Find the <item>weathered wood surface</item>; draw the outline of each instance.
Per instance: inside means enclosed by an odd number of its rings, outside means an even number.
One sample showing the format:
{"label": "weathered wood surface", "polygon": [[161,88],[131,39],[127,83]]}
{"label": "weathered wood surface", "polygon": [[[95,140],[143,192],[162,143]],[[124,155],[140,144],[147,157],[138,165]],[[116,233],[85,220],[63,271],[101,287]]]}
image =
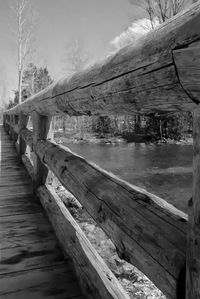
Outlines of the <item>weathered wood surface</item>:
{"label": "weathered wood surface", "polygon": [[24,165],[29,175],[32,179],[34,182],[34,178],[35,174],[34,173],[34,169],[32,164],[28,156],[27,155],[23,155],[22,158],[21,158]]}
{"label": "weathered wood surface", "polygon": [[49,186],[41,186],[38,190],[39,197],[46,211],[53,226],[57,236],[65,252],[69,254],[72,260],[77,275],[87,298],[94,299],[107,299],[111,298],[120,299],[128,299],[129,297],[124,290],[116,278],[96,251],[88,240],[85,235],[67,209],[62,201],[55,192],[54,189]]}
{"label": "weathered wood surface", "polygon": [[193,191],[192,198],[189,203],[189,216],[188,235],[187,258],[186,290],[186,299],[200,298],[200,110],[198,107],[193,113],[193,146],[194,150],[193,163]]}
{"label": "weathered wood surface", "polygon": [[[104,61],[69,78],[63,79],[39,93],[20,105],[8,111],[9,114],[18,114],[21,112],[28,114],[34,111],[44,115],[53,115],[62,112],[72,115],[78,115],[85,114],[89,115],[99,113],[103,114],[118,113],[131,114],[136,112],[146,113],[156,111],[169,111],[190,110],[196,107],[195,103],[199,103],[200,88],[199,84],[193,85],[194,75],[198,73],[200,61],[198,41],[200,38],[200,2],[187,9],[142,38],[137,44],[130,45],[122,49],[116,54],[109,57]],[[185,54],[188,58],[191,52],[186,52],[189,45],[193,47],[192,54],[197,58],[194,60],[189,58],[191,66],[193,70],[192,75],[188,76],[186,82],[182,78],[182,72],[185,62]],[[179,49],[179,59],[174,59],[173,50]],[[183,50],[183,56],[180,54]]]}
{"label": "weathered wood surface", "polygon": [[37,189],[39,186],[45,184],[48,174],[48,168],[41,161],[37,155],[35,155],[35,149],[38,141],[42,140],[46,140],[47,137],[49,132],[51,120],[50,117],[39,115],[35,110],[31,115],[32,120],[33,124],[33,142],[34,160],[33,164],[34,172],[33,182],[35,195],[36,195]]}
{"label": "weathered wood surface", "polygon": [[20,125],[16,124],[11,125],[13,126],[13,129],[18,135],[20,130],[19,127],[19,126]]}
{"label": "weathered wood surface", "polygon": [[[20,112],[19,117],[19,133],[21,133],[21,130],[26,129],[27,124],[28,122],[29,116],[25,115],[24,114]],[[26,149],[27,145],[24,139],[20,136],[19,137],[19,157],[20,157],[25,154]]]}
{"label": "weathered wood surface", "polygon": [[103,170],[73,153],[69,150],[48,141],[38,141],[36,148],[36,152],[42,161],[48,165],[62,183],[81,203],[112,240],[116,246],[121,257],[132,263],[145,273],[161,290],[171,298],[178,298],[176,297],[180,284],[184,282],[185,261],[187,220],[187,216],[183,213],[159,198],[141,189],[119,179],[115,176]]}
{"label": "weathered wood surface", "polygon": [[52,228],[44,211],[39,202],[34,202],[32,195],[32,183],[27,173],[19,162],[17,155],[12,142],[1,126],[0,129],[0,164],[1,169],[0,174],[0,299],[18,299],[27,298],[31,299],[54,298],[65,299],[70,298],[79,299],[83,299],[83,296],[68,260],[64,258]]}
{"label": "weathered wood surface", "polygon": [[32,151],[33,147],[33,133],[28,129],[22,129],[20,132],[20,136],[30,148]]}
{"label": "weathered wood surface", "polygon": [[200,100],[200,83],[199,85],[200,79],[200,44],[199,41],[195,47],[193,44],[184,49],[177,50],[173,51],[174,60],[177,68],[180,82],[189,96],[193,98],[198,103]]}
{"label": "weathered wood surface", "polygon": [[42,298],[76,299],[83,299],[83,296],[81,296],[79,288],[77,284],[71,271],[67,269],[66,265],[55,265],[52,263],[50,267],[34,269],[30,269],[32,270],[10,273],[5,275],[1,275],[1,288],[0,292],[1,298],[6,299],[18,299],[27,298],[31,299]]}

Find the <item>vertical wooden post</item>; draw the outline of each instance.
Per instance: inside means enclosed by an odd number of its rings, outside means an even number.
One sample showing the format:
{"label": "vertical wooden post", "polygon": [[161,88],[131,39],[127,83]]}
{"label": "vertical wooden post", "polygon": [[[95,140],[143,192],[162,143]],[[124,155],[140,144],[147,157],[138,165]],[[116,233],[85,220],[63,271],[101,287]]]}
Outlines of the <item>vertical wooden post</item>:
{"label": "vertical wooden post", "polygon": [[8,119],[8,117],[5,113],[4,115],[4,122],[5,120],[4,126],[6,133],[8,129],[8,123],[7,125]]}
{"label": "vertical wooden post", "polygon": [[[55,140],[54,139],[54,122],[55,118],[53,117],[52,117],[48,120],[50,120],[49,132],[48,133],[47,139],[51,141]],[[49,170],[48,175],[47,179],[46,182],[46,183],[53,186],[54,182],[55,183],[54,175],[51,170],[50,172]]]}
{"label": "vertical wooden post", "polygon": [[14,119],[14,115],[11,115],[11,121],[10,132],[10,136],[13,141],[13,133]]}
{"label": "vertical wooden post", "polygon": [[10,122],[9,124],[10,120],[10,116],[8,115],[7,115],[7,134],[9,134]]}
{"label": "vertical wooden post", "polygon": [[11,140],[12,138],[12,134],[13,128],[12,130],[13,120],[13,115],[10,115],[9,118],[10,122],[9,133]]}
{"label": "vertical wooden post", "polygon": [[32,116],[33,126],[33,150],[35,154],[34,163],[34,179],[33,190],[35,197],[37,197],[36,193],[39,186],[45,184],[47,178],[48,172],[48,168],[43,164],[39,158],[36,153],[36,149],[37,143],[38,141],[47,139],[50,128],[51,122],[51,117],[40,115],[36,112],[33,112],[31,116]]}
{"label": "vertical wooden post", "polygon": [[7,133],[8,129],[8,123],[7,125],[8,121],[8,115],[5,115],[5,129]]}
{"label": "vertical wooden post", "polygon": [[192,199],[189,205],[189,212],[188,235],[187,253],[186,262],[186,299],[200,299],[200,109],[196,109],[193,114],[193,192]]}
{"label": "vertical wooden post", "polygon": [[[17,141],[18,139],[18,133],[16,132],[15,131],[13,127],[13,137],[14,145]],[[13,118],[13,124],[14,126],[18,124],[18,115],[14,115]]]}
{"label": "vertical wooden post", "polygon": [[5,130],[6,128],[6,116],[7,115],[3,114],[3,126]]}
{"label": "vertical wooden post", "polygon": [[25,114],[20,113],[19,120],[19,151],[20,159],[21,161],[21,156],[25,154],[26,148],[26,143],[23,139],[23,138],[20,137],[20,132],[21,130],[26,128],[27,126],[28,121],[29,117],[28,115],[23,115]]}

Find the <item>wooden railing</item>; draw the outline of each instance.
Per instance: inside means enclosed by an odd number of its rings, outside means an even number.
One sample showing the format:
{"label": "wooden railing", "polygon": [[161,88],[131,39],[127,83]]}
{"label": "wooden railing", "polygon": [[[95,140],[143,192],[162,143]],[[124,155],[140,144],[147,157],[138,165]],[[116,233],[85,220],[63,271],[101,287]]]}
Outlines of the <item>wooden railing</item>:
{"label": "wooden railing", "polygon": [[[189,230],[187,235],[188,220],[186,215],[158,197],[144,190],[132,185],[120,179],[72,152],[68,149],[54,143],[49,136],[51,121],[51,117],[57,114],[82,115],[105,114],[116,113],[125,114],[190,110],[198,110],[200,87],[200,4],[196,4],[167,22],[141,39],[137,45],[130,45],[102,63],[69,78],[60,81],[22,103],[4,113],[4,125],[6,129],[17,144],[19,154],[33,179],[34,187],[34,192],[40,199],[47,212],[60,242],[65,252],[72,257],[75,270],[85,293],[88,298],[128,298],[116,279],[93,248],[79,227],[55,192],[46,182],[48,170],[53,172],[65,188],[73,194],[110,238],[116,246],[119,256],[137,267],[144,273],[170,298],[185,298],[186,260],[187,254],[187,273],[186,296],[191,299],[200,298],[200,258],[199,215],[198,180],[194,182],[193,205],[189,221]],[[33,167],[25,154],[27,144],[35,152],[35,158]],[[33,123],[33,131],[27,130],[27,123],[30,115]],[[198,128],[200,122],[196,121],[196,135],[200,140]],[[195,144],[197,151],[200,147],[198,140]],[[195,119],[199,120],[197,112]]]}

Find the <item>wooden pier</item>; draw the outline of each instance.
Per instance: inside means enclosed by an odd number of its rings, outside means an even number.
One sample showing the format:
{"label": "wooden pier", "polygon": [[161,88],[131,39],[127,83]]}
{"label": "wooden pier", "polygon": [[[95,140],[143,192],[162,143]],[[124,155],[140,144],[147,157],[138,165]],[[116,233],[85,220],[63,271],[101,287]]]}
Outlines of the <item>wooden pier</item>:
{"label": "wooden pier", "polygon": [[[200,108],[200,1],[145,36],[135,45],[128,46],[99,64],[72,76],[59,81],[13,108],[4,112],[3,122],[5,127],[1,129],[1,159],[0,204],[1,262],[0,291],[1,298],[25,298],[33,296],[40,298],[83,298],[77,285],[76,278],[85,297],[89,299],[128,299],[129,297],[105,263],[97,253],[47,179],[50,170],[70,193],[71,192],[113,242],[120,257],[134,265],[150,278],[167,297],[173,299],[200,299]],[[180,211],[162,199],[144,190],[126,182],[52,141],[51,136],[52,116],[68,114],[72,116],[104,114],[165,113],[178,111],[193,111],[194,162],[193,173],[193,192],[189,207],[189,216]],[[67,259],[63,259],[53,232],[53,230]],[[34,155],[33,164],[26,153],[28,147]],[[39,199],[52,225],[52,229],[40,205]],[[27,125],[30,117],[33,125],[32,130],[28,129]],[[16,153],[5,131],[9,134],[16,148]],[[25,165],[30,177],[29,179],[21,163]]]}

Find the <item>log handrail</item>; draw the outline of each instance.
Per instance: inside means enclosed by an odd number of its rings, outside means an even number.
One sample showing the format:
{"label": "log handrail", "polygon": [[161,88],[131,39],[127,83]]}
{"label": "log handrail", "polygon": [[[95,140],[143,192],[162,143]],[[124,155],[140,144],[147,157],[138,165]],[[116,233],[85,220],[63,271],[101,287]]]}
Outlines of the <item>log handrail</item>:
{"label": "log handrail", "polygon": [[[54,208],[63,220],[65,213],[60,212],[63,208],[53,191],[44,187],[49,168],[59,180],[80,202],[111,239],[115,245],[120,256],[140,269],[170,298],[185,298],[185,284],[186,254],[188,255],[187,266],[191,274],[195,270],[191,266],[192,257],[186,252],[187,232],[188,220],[186,215],[161,199],[146,191],[130,184],[103,170],[67,149],[62,147],[47,139],[52,116],[57,114],[84,115],[119,113],[127,114],[140,113],[178,111],[191,111],[197,109],[200,102],[200,3],[197,3],[168,21],[141,39],[137,45],[131,45],[121,50],[101,63],[69,78],[64,79],[56,83],[22,103],[4,113],[4,126],[15,142],[19,135],[19,155],[29,170],[34,182],[34,191],[40,198],[48,214],[63,247],[67,251],[67,245],[62,243],[60,230],[63,224],[54,214]],[[187,293],[188,299],[198,298],[200,291],[193,286],[191,279],[187,283],[187,289],[193,289]],[[25,155],[26,145],[31,147],[36,156],[33,167]],[[110,287],[104,288],[97,298],[115,298],[115,294],[111,294]],[[29,114],[33,121],[33,131],[26,129]],[[81,276],[80,280],[84,291],[89,281]],[[75,269],[80,277],[80,265],[75,262]],[[190,246],[196,240],[193,235],[189,242]],[[97,281],[101,275],[97,270]],[[109,283],[104,281],[103,286]],[[77,230],[73,228],[75,235]],[[197,268],[200,276],[200,268]],[[90,297],[85,290],[86,296]],[[68,218],[66,222],[71,223]],[[198,196],[195,194],[196,201]]]}
{"label": "log handrail", "polygon": [[[116,54],[109,57],[104,61],[85,70],[76,74],[70,78],[65,78],[52,85],[39,93],[33,96],[21,104],[7,111],[8,114],[30,114],[34,111],[46,116],[62,113],[66,113],[70,115],[88,115],[100,113],[107,114],[112,113],[129,114],[137,112],[170,111],[193,110],[200,101],[199,98],[200,88],[199,84],[200,72],[198,65],[200,62],[200,46],[199,42],[200,38],[200,2],[187,10],[182,12],[142,38],[137,44],[128,46],[122,49]],[[192,77],[187,74],[192,71]]]}
{"label": "log handrail", "polygon": [[[35,148],[35,152],[40,159],[56,176],[62,184],[68,190],[77,198],[91,216],[112,240],[116,247],[120,257],[133,264],[146,274],[163,292],[172,298],[177,291],[177,283],[183,284],[182,273],[185,269],[185,260],[187,221],[187,216],[182,212],[158,197],[144,190],[126,182],[109,173],[72,152],[68,149],[49,141],[43,140],[39,140]],[[24,140],[29,146],[33,147],[33,133],[27,129],[23,129],[20,134]],[[26,166],[31,173],[30,167],[26,160]]]}

